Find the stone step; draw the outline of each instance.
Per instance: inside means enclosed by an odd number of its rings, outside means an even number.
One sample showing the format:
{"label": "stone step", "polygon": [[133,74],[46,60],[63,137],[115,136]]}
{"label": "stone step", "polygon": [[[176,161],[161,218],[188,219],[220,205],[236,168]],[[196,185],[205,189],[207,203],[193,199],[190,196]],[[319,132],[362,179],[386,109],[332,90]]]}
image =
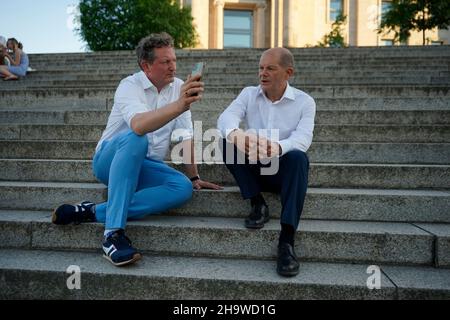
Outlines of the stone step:
{"label": "stone step", "polygon": [[[399,189],[444,189],[449,187],[450,165],[420,165],[354,164],[326,164],[310,163],[309,187],[334,188],[376,188]],[[18,159],[0,159],[0,180],[7,181],[42,181],[65,182],[96,182],[92,172],[92,160],[46,160],[38,159],[34,160]],[[197,164],[199,171],[205,180],[227,185],[234,185],[234,180],[224,165]],[[179,170],[184,171],[183,165],[169,164]]]}
{"label": "stone step", "polygon": [[[363,106],[361,110],[316,110],[315,122],[316,126],[323,125],[397,125],[401,126],[424,125],[450,125],[450,110],[419,110],[415,111],[409,110],[365,110]],[[0,124],[25,124],[48,125],[106,125],[110,111],[89,110],[71,111],[64,111],[64,107],[58,108],[55,107],[53,112],[50,107],[47,112],[40,108],[41,111],[35,110],[0,110]],[[193,122],[201,116],[208,119],[209,123],[215,123],[220,114],[219,110],[215,111],[203,110],[205,108],[200,107],[196,108],[192,108]]]}
{"label": "stone step", "polygon": [[[308,188],[302,219],[361,221],[446,223],[450,223],[450,191],[414,190],[395,190],[323,188]],[[193,200],[181,208],[170,210],[174,214],[184,216],[213,216],[245,218],[250,210],[249,202],[242,200],[238,187],[226,187],[220,191],[203,190],[194,192]],[[278,219],[282,210],[278,196],[270,193],[265,193],[264,196],[270,208],[271,216]],[[205,203],[215,204],[210,208],[205,208]]]}
{"label": "stone step", "polygon": [[[368,50],[355,50],[348,48],[339,48],[335,49],[325,48],[321,51],[316,48],[289,48],[295,59],[316,60],[323,59],[324,63],[338,59],[347,60],[358,60],[383,61],[382,57],[391,58],[386,62],[393,61],[403,61],[407,59],[415,60],[428,58],[443,59],[450,57],[448,51],[449,45],[437,49],[428,47],[424,50],[417,50],[417,48],[409,47],[403,50],[394,49],[388,50],[384,50],[380,47],[373,47]],[[83,53],[47,54],[29,54],[30,60],[46,62],[51,61],[78,62],[79,61],[116,61],[120,57],[122,62],[134,62],[136,58],[135,50],[125,52],[111,51]],[[238,58],[241,60],[259,59],[261,54],[267,49],[228,49],[222,50],[207,49],[201,50],[196,49],[192,50],[181,49],[175,51],[178,61],[195,61],[200,58],[211,59],[223,59]]]}
{"label": "stone step", "polygon": [[[418,227],[408,223],[391,223],[306,220],[301,220],[295,241],[295,252],[302,261],[410,265],[434,265],[434,257],[440,253],[435,251],[434,236]],[[258,231],[245,229],[243,219],[225,218],[154,216],[142,220],[127,222],[127,234],[133,241],[133,245],[140,250],[159,254],[199,256],[225,258],[276,259],[277,254],[276,248],[280,230],[279,221],[272,220],[265,224],[264,229]],[[57,226],[51,223],[51,213],[19,212],[1,211],[0,216],[1,235],[0,248],[59,250],[99,250],[104,228],[102,223],[81,224],[77,226]],[[448,257],[449,253],[442,252]]]}
{"label": "stone step", "polygon": [[[450,191],[414,190],[395,190],[324,188],[308,188],[302,219],[331,220],[378,221],[442,223],[450,223]],[[99,203],[106,201],[107,191],[105,185],[93,183],[30,182],[8,181],[0,181],[0,208],[4,209],[25,210],[52,210],[59,205],[65,203],[78,203],[83,200],[87,200]],[[241,198],[238,187],[226,187],[219,191],[205,190],[195,191],[192,200],[182,207],[172,210],[175,215],[185,216],[236,217],[242,218],[248,216],[249,204]],[[270,208],[271,216],[278,218],[281,211],[279,196],[266,192],[264,196]],[[205,203],[211,204],[205,207]]]}
{"label": "stone step", "polygon": [[[450,57],[449,51],[449,45],[443,45],[441,46],[391,46],[382,47],[378,46],[335,48],[322,48],[318,47],[304,48],[291,48],[292,52],[295,56],[347,56],[351,57],[358,56],[381,57],[381,56],[402,58],[407,57],[413,57],[422,56],[424,57],[437,55]],[[185,58],[205,56],[206,57],[231,56],[246,55],[253,56],[257,53],[261,53],[267,49],[247,48],[238,48],[234,49],[228,49],[224,50],[220,49],[176,49],[177,56]],[[96,58],[101,59],[107,57],[124,57],[135,58],[134,50],[124,50],[120,51],[105,51],[78,53],[68,53],[63,55],[59,54],[32,54],[29,56],[40,58],[50,58],[54,59],[63,58]]]}
{"label": "stone step", "polygon": [[91,159],[95,150],[97,142],[75,141],[31,141],[27,140],[21,141],[14,141],[0,140],[0,157],[9,159],[14,158],[43,159]]}
{"label": "stone step", "polygon": [[[438,71],[419,72],[416,70],[406,70],[402,73],[397,71],[380,72],[382,71],[371,72],[367,71],[363,72],[354,71],[350,71],[344,72],[308,72],[304,71],[296,73],[290,80],[291,83],[300,83],[305,84],[318,82],[339,83],[397,83],[402,84],[411,82],[418,83],[429,83],[434,79],[440,79],[450,82],[449,77],[450,71]],[[105,71],[94,73],[80,72],[76,73],[58,72],[48,72],[42,71],[38,73],[32,73],[22,79],[21,84],[31,84],[40,82],[58,84],[65,81],[75,83],[85,81],[89,82],[118,81],[130,75],[130,73],[118,73]],[[258,79],[258,75],[255,69],[241,69],[237,68],[229,70],[223,67],[204,71],[202,79],[207,84],[219,82],[226,83],[231,80],[242,82],[252,82]],[[184,79],[185,75],[189,73],[189,70],[179,72],[178,76]]]}
{"label": "stone step", "polygon": [[[349,86],[353,85],[358,86],[421,86],[446,85],[450,84],[450,77],[446,76],[426,76],[424,75],[416,77],[406,76],[390,76],[370,77],[366,76],[362,77],[349,76],[345,77],[332,77],[320,78],[314,77],[308,78],[299,74],[291,79],[290,83],[295,87],[330,86]],[[4,90],[11,89],[42,88],[49,88],[53,87],[66,88],[104,88],[117,87],[122,78],[118,77],[111,77],[107,79],[97,79],[94,75],[88,79],[83,80],[55,79],[48,77],[41,79],[25,78],[24,81],[16,82],[8,82],[2,85]],[[259,81],[256,72],[249,75],[235,74],[237,75],[205,75],[203,79],[207,89],[216,86],[237,86],[241,88],[250,85],[258,85]]]}
{"label": "stone step", "polygon": [[[407,98],[409,97],[388,97],[378,96],[380,97],[355,98],[334,97],[332,98],[315,98],[316,106],[317,110],[340,111],[338,112],[355,110],[364,111],[377,111],[388,110],[395,114],[406,111],[446,110],[450,110],[450,99],[443,97],[436,97],[438,96]],[[383,118],[390,118],[392,115],[383,114]],[[395,123],[404,123],[401,121],[396,118]]]}
{"label": "stone step", "polygon": [[331,163],[377,163],[394,164],[398,163],[415,164],[450,164],[450,143],[430,143],[426,144],[410,143],[335,143],[317,142],[311,146],[308,152],[309,157],[312,162]]}
{"label": "stone step", "polygon": [[[407,77],[432,76],[437,77],[446,77],[450,76],[450,71],[445,71],[446,67],[444,67],[442,72],[437,66],[433,68],[427,68],[430,66],[415,66],[414,68],[408,69],[403,69],[393,66],[394,70],[389,68],[370,68],[368,67],[363,70],[348,69],[342,68],[324,71],[311,68],[306,69],[302,66],[293,76],[301,79],[318,78],[357,77],[396,77],[400,76]],[[28,81],[39,79],[44,79],[85,80],[96,79],[103,80],[112,78],[117,79],[122,79],[136,72],[140,71],[139,67],[126,69],[114,67],[108,69],[93,69],[88,72],[80,70],[56,69],[40,69],[36,72],[29,73],[26,77],[21,80]],[[248,76],[252,75],[257,76],[258,71],[256,67],[247,66],[231,67],[222,67],[213,65],[207,65],[204,69],[204,77],[212,78],[226,75],[229,77],[237,75]],[[177,67],[177,76],[182,78],[191,71],[191,67],[184,64]]]}
{"label": "stone step", "polygon": [[[449,94],[449,85],[432,85],[428,86],[420,85],[415,86],[399,85],[335,85],[309,86],[299,87],[314,98],[377,98],[381,97],[385,98],[416,97],[438,97],[447,98]],[[48,92],[52,92],[56,98],[64,92],[70,94],[91,93],[95,96],[78,96],[84,103],[89,102],[91,105],[96,102],[101,104],[103,100],[99,100],[99,94],[109,93],[106,97],[100,98],[112,98],[117,85],[117,83],[113,83],[107,86],[99,84],[97,86],[82,84],[78,87],[70,86],[32,87],[34,86],[11,87],[15,90],[4,90],[0,91],[0,97],[5,96],[9,99],[2,102],[2,105],[9,105],[11,100],[14,99],[15,93],[19,91],[21,96],[23,94],[22,90],[32,91],[28,95],[31,99],[33,91]],[[211,98],[234,98],[241,92],[243,85],[237,86],[206,86],[205,91],[204,99]],[[65,96],[64,99],[57,101],[59,105],[64,104]],[[256,85],[257,83],[250,83],[246,85]],[[77,99],[75,103],[80,103]],[[71,105],[73,102],[69,100]]]}
{"label": "stone step", "polygon": [[[327,65],[320,62],[310,62],[309,66],[306,61],[297,61],[294,76],[305,75],[317,76],[322,75],[327,77],[340,75],[348,77],[365,76],[366,71],[368,77],[376,75],[381,76],[385,76],[389,74],[393,76],[405,75],[406,76],[418,75],[419,71],[427,75],[441,76],[440,74],[446,75],[450,70],[450,63],[437,62],[432,64],[427,61],[420,62],[408,61],[404,63],[392,64],[348,64],[342,63]],[[57,65],[53,64],[40,66],[40,65],[31,64],[34,71],[29,73],[22,79],[38,78],[44,75],[53,76],[59,75],[60,77],[65,78],[75,75],[88,76],[91,72],[93,76],[104,75],[120,76],[125,77],[141,70],[135,63],[117,66],[114,62],[101,66],[93,64],[80,63],[76,65],[61,64]],[[222,74],[232,76],[237,74],[246,75],[258,75],[258,69],[259,61],[249,62],[233,62],[221,63],[217,61],[206,62],[203,75],[207,76],[217,74]],[[177,77],[186,79],[191,70],[194,63],[179,63],[176,72]],[[354,75],[351,71],[355,71]]]}
{"label": "stone step", "polygon": [[[55,111],[51,111],[52,108],[47,108],[50,110],[30,110],[26,111],[19,108],[16,110],[0,110],[0,124],[19,124],[23,123],[34,124],[65,124],[69,111],[58,110],[55,106]],[[110,111],[96,111],[92,110],[90,111],[76,111],[71,114],[81,115],[79,117],[70,117],[77,120],[72,120],[72,124],[84,124],[87,119],[94,119],[91,117],[99,117],[95,119],[96,123],[89,123],[87,124],[107,123],[107,119]]]}
{"label": "stone step", "polygon": [[[425,76],[411,77],[400,76],[396,77],[383,76],[379,77],[342,77],[312,78],[301,76],[296,77],[292,79],[292,86],[299,87],[314,85],[333,85],[337,84],[354,85],[403,85],[407,86],[414,85],[421,85],[450,84],[450,77],[446,76]],[[118,86],[122,77],[105,77],[98,79],[89,76],[89,79],[53,79],[49,80],[37,79],[27,79],[27,81],[23,81],[19,84],[8,84],[3,87],[7,88],[49,87],[53,86],[76,87],[103,87]],[[227,76],[221,75],[215,76],[206,74],[202,80],[207,86],[234,85],[244,87],[250,85],[257,85],[259,82],[257,75],[246,76],[237,74],[238,75]]]}
{"label": "stone step", "polygon": [[[371,47],[370,50],[362,50],[360,46],[354,51],[355,47],[351,48],[335,48],[337,49],[325,48],[321,49],[315,48],[289,48],[294,58],[303,59],[339,58],[346,59],[363,59],[365,58],[379,61],[381,57],[388,57],[395,61],[408,58],[409,59],[430,58],[442,58],[449,57],[448,51],[449,45],[438,47],[424,47],[419,50],[411,46],[400,51],[398,48],[386,50],[381,47]],[[117,51],[87,52],[56,54],[47,53],[35,54],[29,54],[29,57],[36,61],[93,61],[113,60],[119,58],[123,61],[136,60],[136,55],[134,50],[128,51]],[[223,50],[209,49],[196,49],[192,50],[186,49],[176,49],[176,53],[178,60],[194,61],[199,58],[206,58],[217,59],[234,57],[242,59],[254,59],[259,58],[258,54],[262,54],[266,49],[258,49],[254,48],[248,49],[240,48],[236,49],[228,48]]]}
{"label": "stone step", "polygon": [[436,242],[435,244],[436,248],[437,255],[435,258],[435,266],[440,267],[450,268],[450,224],[439,224],[421,223],[417,223],[416,226],[434,235]]}
{"label": "stone step", "polygon": [[[450,124],[450,99],[442,98],[417,98],[413,99],[403,98],[316,98],[316,112],[315,123],[320,124],[397,124],[401,125],[424,124]],[[32,105],[24,106],[27,102],[21,103],[19,98],[2,106],[0,100],[0,124],[21,123],[59,124],[64,122],[70,124],[106,124],[111,109],[113,105],[113,99],[105,98],[98,104],[76,105],[79,100],[73,97],[73,104],[68,103],[72,98],[68,98],[66,102],[61,105],[60,101],[51,99],[43,100],[37,98]],[[206,98],[191,107],[191,111],[195,120],[197,115],[203,115],[214,122],[223,110],[232,102],[233,98]]]}
{"label": "stone step", "polygon": [[[446,64],[450,58],[447,52],[439,52],[424,54],[424,52],[405,52],[400,56],[377,55],[376,52],[360,54],[346,54],[341,51],[334,54],[297,54],[294,49],[292,51],[295,62],[306,67],[310,64],[337,65],[342,64],[347,65],[353,62],[358,65],[364,66],[364,62],[367,65],[394,65],[399,64],[404,65],[408,62],[412,62],[418,64],[423,64],[428,61],[431,65],[438,63]],[[122,57],[118,57],[113,55],[105,55],[101,57],[94,57],[87,55],[81,55],[77,57],[69,57],[65,54],[56,57],[49,55],[38,57],[34,55],[29,55],[31,65],[49,66],[53,64],[60,65],[64,64],[73,66],[85,64],[114,67],[119,64],[128,66],[132,65],[137,66],[137,62],[135,54]],[[206,62],[208,66],[215,62],[222,64],[226,64],[239,62],[255,64],[259,62],[262,51],[244,54],[237,52],[232,52],[227,49],[227,53],[223,55],[205,55],[197,53],[190,56],[183,55],[182,52],[178,52],[177,61],[178,65],[191,65],[199,61]]]}
{"label": "stone step", "polygon": [[[48,90],[40,90],[36,89],[24,91],[0,91],[0,110],[14,110],[23,111],[27,110],[42,111],[73,110],[74,111],[87,110],[110,110],[113,104],[114,89],[108,90],[93,90],[57,89],[53,88]],[[397,97],[393,96],[389,97],[378,96],[376,97],[352,97],[348,98],[344,97],[323,97],[315,98],[317,110],[360,110],[391,110],[397,112],[407,110],[421,111],[428,110],[450,110],[450,99],[444,96],[416,97],[412,98],[404,97]],[[198,104],[194,104],[192,109],[194,113],[196,109],[220,112],[226,108],[235,98],[239,94],[240,90],[236,90],[236,94],[223,93],[219,95],[212,92],[206,92],[202,100]]]}
{"label": "stone step", "polygon": [[[403,143],[407,142],[416,143],[444,143],[450,141],[450,125],[348,125],[344,124],[332,125],[328,125],[316,124],[314,130],[314,142],[382,142]],[[55,125],[23,124],[16,124],[12,125],[0,124],[0,140],[67,140],[98,141],[101,137],[106,125],[69,125],[65,124]],[[216,118],[211,118],[200,113],[194,115],[194,121],[201,121],[201,123],[195,122],[193,127],[202,129],[202,133],[209,129],[216,128]],[[202,139],[201,135],[198,139]]]}
{"label": "stone step", "polygon": [[[388,164],[450,164],[450,143],[379,143],[369,142],[365,143],[355,142],[314,142],[308,151],[308,155],[311,162],[324,163],[350,163],[373,164],[383,163]],[[0,140],[0,158],[9,159],[14,159],[18,158],[27,159],[83,159],[87,160],[92,159],[97,142],[54,140],[41,141],[23,140]],[[213,159],[206,148],[212,143],[204,143],[203,156],[205,161],[222,161],[219,153]],[[172,149],[167,159],[177,162],[180,158],[178,153]]]}
{"label": "stone step", "polygon": [[[420,76],[421,73],[425,76],[447,76],[450,71],[450,64],[445,64],[439,63],[431,66],[426,62],[418,64],[396,65],[358,66],[353,64],[351,66],[339,65],[328,66],[318,65],[306,65],[302,62],[296,67],[295,76],[308,77],[308,76],[315,77],[321,76],[332,77],[344,76],[349,77],[395,76],[404,75],[405,77],[412,76]],[[22,80],[27,81],[31,79],[60,77],[72,79],[77,76],[84,76],[91,75],[95,77],[100,75],[103,76],[107,75],[125,77],[140,71],[139,67],[135,64],[117,67],[114,63],[100,68],[96,65],[91,66],[80,64],[76,66],[70,66],[65,64],[60,66],[56,66],[52,64],[43,66],[37,66],[33,64],[34,72],[29,73]],[[211,61],[210,65],[205,67],[204,75],[208,76],[212,74],[222,74],[232,77],[238,74],[258,75],[258,62],[252,63],[231,63],[219,65]],[[177,77],[185,80],[190,73],[192,65],[186,63],[183,65],[179,64],[176,73]]]}
{"label": "stone step", "polygon": [[[450,271],[427,267],[380,266],[380,290],[369,290],[367,286],[368,278],[373,272],[365,265],[305,262],[300,263],[300,274],[292,278],[282,278],[275,273],[275,261],[266,261],[246,259],[226,259],[191,257],[146,255],[136,264],[127,268],[114,267],[97,253],[8,249],[0,250],[0,287],[0,298],[5,299],[174,299],[182,300],[193,299],[221,299],[274,300],[285,299],[288,294],[291,299],[411,299],[450,299]],[[69,290],[66,283],[72,271],[66,272],[70,265],[80,266],[81,272],[81,290]]]}
{"label": "stone step", "polygon": [[[335,66],[340,65],[349,66],[352,64],[360,66],[397,65],[408,66],[408,62],[410,67],[415,64],[419,65],[423,65],[427,63],[432,66],[440,64],[445,65],[449,63],[450,57],[445,55],[437,55],[424,57],[419,55],[415,57],[391,57],[388,59],[382,59],[378,57],[371,57],[370,55],[352,56],[312,56],[299,56],[294,54],[294,61],[299,65],[307,67],[311,65],[316,66]],[[77,67],[78,66],[88,65],[93,67],[98,66],[99,68],[106,67],[111,67],[119,65],[137,67],[137,61],[135,57],[125,58],[119,60],[115,57],[103,57],[100,59],[90,59],[87,57],[76,59],[68,59],[63,57],[62,59],[51,59],[50,56],[45,59],[33,59],[30,55],[30,65],[47,66],[52,65],[61,66],[65,65]],[[177,57],[177,65],[191,65],[199,61],[206,62],[206,65],[224,65],[235,64],[240,62],[244,65],[258,65],[261,56],[260,52],[250,55],[237,55],[209,56],[195,56],[187,58],[182,56]]]}
{"label": "stone step", "polygon": [[399,143],[404,142],[419,143],[450,142],[450,126],[443,126],[431,125],[427,126],[421,125],[420,126],[414,125],[410,126],[392,125],[315,125],[314,132],[314,140],[318,142],[386,142]]}
{"label": "stone step", "polygon": [[25,125],[27,124],[19,125],[0,125],[0,140],[70,140],[93,141],[98,141],[100,138],[105,127],[105,125],[68,125],[64,124],[56,125],[40,125],[33,124]]}
{"label": "stone step", "polygon": [[107,110],[108,100],[114,96],[115,89],[63,89],[50,88],[44,89],[33,90],[29,89],[25,90],[0,90],[0,107],[9,109],[10,108],[18,107],[20,108],[35,107],[39,109],[43,105],[48,107],[63,106],[66,110],[76,107],[77,109],[88,108],[92,108],[93,105],[104,110]]}
{"label": "stone step", "polygon": [[[450,58],[447,45],[446,50],[436,51],[422,51],[406,50],[402,52],[398,51],[396,54],[388,53],[379,53],[377,48],[371,52],[367,52],[351,53],[341,49],[335,52],[299,52],[294,48],[290,48],[295,61],[301,61],[331,63],[338,61],[346,62],[353,61],[360,63],[367,61],[367,63],[379,63],[392,64],[410,61],[422,62],[427,60],[431,62],[440,60],[445,62]],[[50,54],[42,55],[29,54],[30,61],[33,63],[48,64],[55,63],[78,64],[85,62],[95,64],[108,63],[114,65],[119,61],[124,64],[137,64],[134,51],[119,57],[115,54],[104,54],[100,56],[81,54],[77,56],[71,56],[67,54],[55,56]],[[218,54],[204,51],[203,53],[199,51],[187,54],[182,51],[176,51],[177,59],[177,63],[193,63],[199,61],[241,61],[245,62],[249,61],[258,62],[263,50],[253,51],[249,52],[226,49]]]}

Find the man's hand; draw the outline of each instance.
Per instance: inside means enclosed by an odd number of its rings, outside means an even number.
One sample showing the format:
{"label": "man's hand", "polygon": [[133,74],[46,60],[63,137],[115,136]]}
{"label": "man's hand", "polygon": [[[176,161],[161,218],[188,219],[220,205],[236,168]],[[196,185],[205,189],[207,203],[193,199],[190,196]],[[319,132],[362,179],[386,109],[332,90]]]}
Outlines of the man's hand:
{"label": "man's hand", "polygon": [[199,81],[201,76],[197,75],[192,77],[189,75],[187,79],[184,83],[181,88],[180,95],[178,101],[183,109],[185,111],[189,110],[191,104],[200,100],[204,91],[204,83]]}
{"label": "man's hand", "polygon": [[257,143],[258,139],[257,135],[250,133],[245,132],[239,129],[236,130],[229,134],[228,139],[234,144],[235,144],[238,149],[239,150],[247,155],[252,151],[250,150],[256,150]]}
{"label": "man's hand", "polygon": [[272,158],[276,156],[281,155],[282,149],[281,151],[281,147],[278,143],[265,138],[266,137],[259,137],[258,142],[258,159],[263,159]]}
{"label": "man's hand", "polygon": [[220,186],[213,183],[212,183],[199,179],[192,182],[193,188],[197,190],[204,189],[221,190],[224,188]]}
{"label": "man's hand", "polygon": [[230,133],[228,137],[230,141],[236,145],[237,149],[246,154],[250,161],[255,161],[263,159],[270,158],[280,155],[282,151],[280,145],[276,142],[271,141],[264,137],[259,137],[252,133],[248,133],[238,129]]}

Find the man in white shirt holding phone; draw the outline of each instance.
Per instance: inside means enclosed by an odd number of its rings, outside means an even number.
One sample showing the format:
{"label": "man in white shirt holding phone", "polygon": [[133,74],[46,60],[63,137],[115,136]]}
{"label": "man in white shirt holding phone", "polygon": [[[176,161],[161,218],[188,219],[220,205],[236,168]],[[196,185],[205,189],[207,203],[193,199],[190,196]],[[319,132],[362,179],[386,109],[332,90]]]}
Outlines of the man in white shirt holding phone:
{"label": "man in white shirt holding phone", "polygon": [[[244,199],[250,199],[251,207],[250,213],[245,222],[246,228],[261,229],[269,219],[269,209],[261,193],[263,191],[280,193],[282,208],[280,221],[281,229],[278,246],[277,272],[283,276],[296,276],[300,269],[294,249],[294,240],[305,198],[308,181],[309,161],[306,153],[312,142],[316,106],[313,98],[304,92],[290,86],[288,80],[294,73],[294,60],[290,51],[284,48],[272,48],[262,54],[259,65],[259,73],[260,85],[256,87],[246,87],[218,118],[218,126],[223,138],[223,156],[227,167],[234,177]],[[276,170],[268,174],[263,173],[268,161],[277,163]],[[240,121],[244,121],[247,131],[239,129]],[[277,133],[272,136],[268,131]]]}
{"label": "man in white shirt holding phone", "polygon": [[[148,215],[161,213],[172,208],[180,206],[191,199],[193,188],[221,189],[217,185],[201,180],[195,164],[192,139],[193,135],[190,106],[201,99],[205,85],[200,81],[201,75],[189,76],[186,83],[175,77],[176,67],[176,58],[172,37],[163,31],[159,34],[153,34],[141,40],[136,50],[138,61],[141,71],[122,80],[115,93],[114,104],[107,125],[97,146],[93,161],[93,171],[97,179],[108,186],[108,200],[104,203],[96,204],[86,201],[76,205],[65,204],[55,209],[52,218],[53,223],[62,225],[72,223],[91,222],[95,221],[105,223],[103,247],[104,257],[117,266],[133,263],[141,258],[141,253],[134,248],[124,232],[127,220],[141,218]],[[191,149],[191,158],[184,162],[187,176],[167,165],[163,161],[169,149],[172,133],[176,130],[185,147]]]}

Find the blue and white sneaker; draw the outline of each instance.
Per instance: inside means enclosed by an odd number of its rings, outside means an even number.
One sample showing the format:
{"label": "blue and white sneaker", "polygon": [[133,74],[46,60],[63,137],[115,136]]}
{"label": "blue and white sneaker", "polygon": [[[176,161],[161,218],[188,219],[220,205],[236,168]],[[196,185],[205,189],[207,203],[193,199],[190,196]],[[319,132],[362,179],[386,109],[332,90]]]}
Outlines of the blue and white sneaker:
{"label": "blue and white sneaker", "polygon": [[66,225],[71,223],[78,224],[85,222],[95,222],[96,220],[95,214],[92,211],[92,209],[95,204],[89,201],[85,201],[81,203],[73,205],[68,204],[64,204],[60,206],[53,211],[52,218],[52,223],[59,225]]}
{"label": "blue and white sneaker", "polygon": [[110,261],[113,265],[118,266],[122,266],[133,263],[141,259],[141,254],[133,247],[132,247],[130,239],[126,236],[123,229],[119,229],[108,236],[103,243],[104,258]]}

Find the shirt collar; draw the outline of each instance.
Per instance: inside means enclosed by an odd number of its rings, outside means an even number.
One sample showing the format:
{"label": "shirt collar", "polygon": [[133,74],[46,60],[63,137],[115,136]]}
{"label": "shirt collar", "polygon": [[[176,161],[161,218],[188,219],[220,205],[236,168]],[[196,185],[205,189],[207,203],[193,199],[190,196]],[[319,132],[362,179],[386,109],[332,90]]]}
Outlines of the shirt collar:
{"label": "shirt collar", "polygon": [[140,71],[137,76],[138,76],[138,80],[139,80],[144,90],[154,87],[153,83],[149,80],[143,71]]}
{"label": "shirt collar", "polygon": [[[151,82],[143,71],[140,71],[138,74],[138,78],[144,90],[154,88],[154,90],[157,90],[153,83]],[[164,87],[162,91],[166,88],[171,87],[173,86],[173,82],[172,82],[165,87]]]}
{"label": "shirt collar", "polygon": [[[287,81],[287,85],[285,90],[282,96],[278,101],[282,101],[285,98],[291,100],[295,100],[295,96],[292,88]],[[264,93],[260,85],[259,84],[257,94],[260,95],[262,95],[267,98]]]}

